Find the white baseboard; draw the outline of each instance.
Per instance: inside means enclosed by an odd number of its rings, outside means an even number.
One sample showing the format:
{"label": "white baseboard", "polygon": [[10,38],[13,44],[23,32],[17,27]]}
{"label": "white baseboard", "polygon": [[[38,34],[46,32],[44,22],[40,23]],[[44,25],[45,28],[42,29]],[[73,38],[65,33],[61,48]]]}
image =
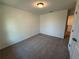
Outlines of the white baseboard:
{"label": "white baseboard", "polygon": [[29,38],[39,34],[40,33],[36,33],[36,34],[31,35],[21,40],[8,44],[4,44],[6,45],[0,47],[0,51],[1,50],[8,47],[18,43]]}

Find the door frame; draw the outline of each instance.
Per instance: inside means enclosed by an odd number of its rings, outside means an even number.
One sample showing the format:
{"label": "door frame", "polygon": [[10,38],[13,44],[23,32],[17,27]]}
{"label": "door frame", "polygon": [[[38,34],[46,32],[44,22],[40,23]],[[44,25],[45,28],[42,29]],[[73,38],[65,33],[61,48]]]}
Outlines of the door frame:
{"label": "door frame", "polygon": [[64,40],[65,38],[65,36],[67,28],[68,18],[70,10],[68,10],[67,15],[65,27],[64,36]]}

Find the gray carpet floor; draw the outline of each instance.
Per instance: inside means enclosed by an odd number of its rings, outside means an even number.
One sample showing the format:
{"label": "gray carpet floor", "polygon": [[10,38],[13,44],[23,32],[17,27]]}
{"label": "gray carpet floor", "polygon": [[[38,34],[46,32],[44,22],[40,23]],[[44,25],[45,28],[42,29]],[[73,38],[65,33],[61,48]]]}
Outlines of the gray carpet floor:
{"label": "gray carpet floor", "polygon": [[58,38],[45,35],[41,34],[34,36],[28,39],[14,45],[6,48],[0,51],[1,55],[1,59],[69,59],[69,55],[68,50],[65,46],[64,48],[64,44],[63,39]]}

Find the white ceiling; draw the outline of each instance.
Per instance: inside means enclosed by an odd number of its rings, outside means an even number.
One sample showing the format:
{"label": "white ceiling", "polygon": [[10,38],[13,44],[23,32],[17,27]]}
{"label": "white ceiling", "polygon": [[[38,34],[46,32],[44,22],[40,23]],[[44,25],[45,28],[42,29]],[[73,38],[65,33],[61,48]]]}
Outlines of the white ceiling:
{"label": "white ceiling", "polygon": [[0,3],[6,5],[13,7],[14,7],[28,11],[33,13],[40,14],[48,13],[49,11],[53,11],[60,10],[73,8],[75,6],[76,0],[47,0],[48,2],[48,6],[45,8],[40,9],[38,8],[34,8],[32,5],[33,2],[37,0],[0,0]]}

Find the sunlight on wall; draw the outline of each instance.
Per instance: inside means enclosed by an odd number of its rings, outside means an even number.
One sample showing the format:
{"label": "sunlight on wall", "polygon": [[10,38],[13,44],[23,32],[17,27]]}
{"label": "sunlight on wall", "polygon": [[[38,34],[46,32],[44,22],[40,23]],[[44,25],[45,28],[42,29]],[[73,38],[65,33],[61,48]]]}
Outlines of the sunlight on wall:
{"label": "sunlight on wall", "polygon": [[73,17],[75,16],[72,15],[68,17],[68,25],[72,25],[73,24],[73,20],[74,18]]}

